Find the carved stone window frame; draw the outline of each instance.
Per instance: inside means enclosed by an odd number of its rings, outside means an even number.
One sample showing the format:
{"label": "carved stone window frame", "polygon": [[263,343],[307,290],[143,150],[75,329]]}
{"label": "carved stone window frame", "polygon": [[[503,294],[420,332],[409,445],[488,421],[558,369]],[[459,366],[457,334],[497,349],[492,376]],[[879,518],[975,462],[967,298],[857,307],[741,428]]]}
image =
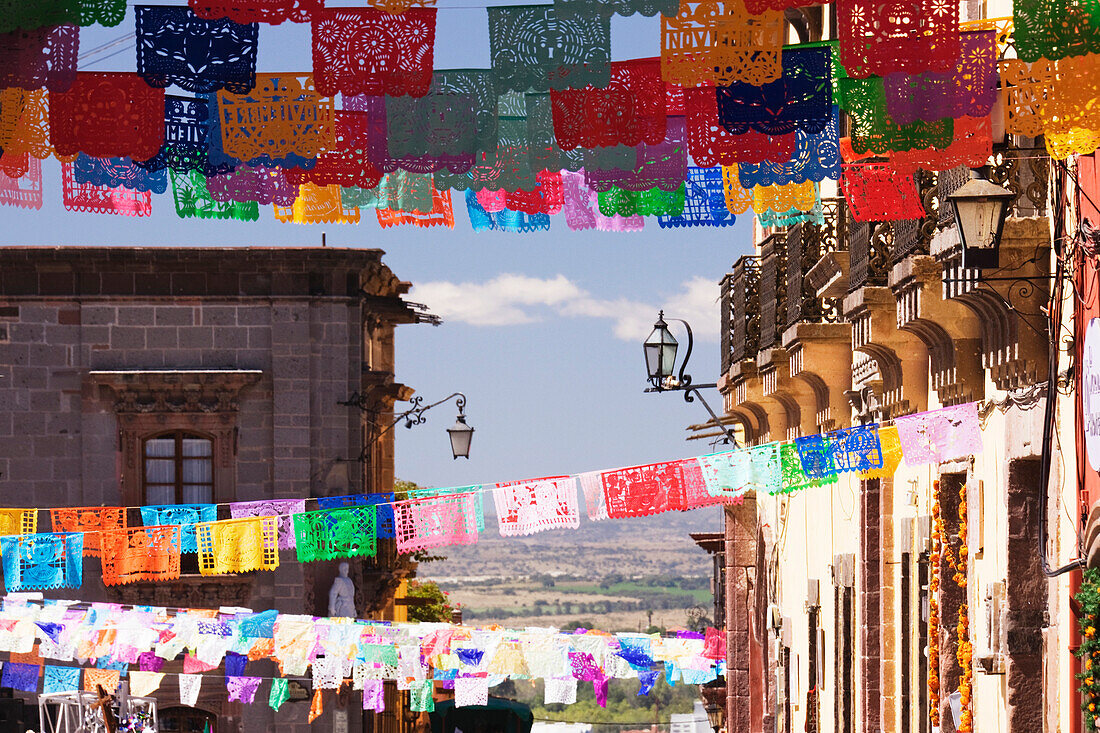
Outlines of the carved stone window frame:
{"label": "carved stone window frame", "polygon": [[230,502],[235,498],[236,473],[234,465],[240,392],[263,377],[261,370],[172,370],[152,371],[121,370],[89,372],[90,384],[112,396],[118,421],[120,461],[120,501],[125,506],[140,506],[144,504],[142,473],[143,469],[142,452],[144,440],[153,435],[171,430],[181,430],[203,434],[213,439],[214,466],[214,503]]}

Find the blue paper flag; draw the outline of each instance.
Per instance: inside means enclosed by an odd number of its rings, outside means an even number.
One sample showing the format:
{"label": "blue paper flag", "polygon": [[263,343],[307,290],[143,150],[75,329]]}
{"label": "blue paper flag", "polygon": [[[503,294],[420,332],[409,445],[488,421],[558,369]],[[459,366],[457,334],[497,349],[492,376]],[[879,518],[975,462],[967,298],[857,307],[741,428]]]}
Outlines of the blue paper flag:
{"label": "blue paper flag", "polygon": [[53,693],[78,690],[80,685],[80,677],[81,669],[77,667],[67,667],[49,665],[45,666],[45,674],[43,688],[43,694],[49,694]]}
{"label": "blue paper flag", "polygon": [[253,614],[239,619],[238,629],[242,637],[256,639],[274,637],[274,625],[279,613],[275,609]]}
{"label": "blue paper flag", "polygon": [[226,652],[225,659],[225,677],[236,677],[243,676],[248,660],[248,656],[232,652]]}
{"label": "blue paper flag", "polygon": [[380,492],[382,493],[360,494],[317,498],[319,509],[323,510],[341,508],[352,506],[365,506],[372,505],[376,506],[376,537],[381,538],[395,538],[395,533],[392,503],[395,497],[393,492]]}
{"label": "blue paper flag", "polygon": [[637,696],[647,696],[653,687],[660,674],[657,670],[639,671],[640,688]]}
{"label": "blue paper flag", "polygon": [[211,522],[217,520],[217,506],[213,504],[143,506],[140,510],[144,526],[181,525],[181,553],[197,553],[197,539],[194,525],[199,522]]}
{"label": "blue paper flag", "polygon": [[67,588],[80,588],[82,581],[83,533],[44,533],[24,535],[12,535],[0,537],[0,550],[3,554],[2,562],[6,589],[10,592],[28,590],[41,590]]}
{"label": "blue paper flag", "polygon": [[4,664],[0,680],[0,686],[27,692],[37,692],[40,669],[39,665],[12,662]]}
{"label": "blue paper flag", "polygon": [[210,20],[199,18],[186,6],[139,6],[134,7],[137,45],[137,71],[151,87],[162,88],[175,85],[192,92],[210,92],[221,89],[237,94],[247,94],[255,86],[258,34],[258,23],[240,24],[225,18]]}

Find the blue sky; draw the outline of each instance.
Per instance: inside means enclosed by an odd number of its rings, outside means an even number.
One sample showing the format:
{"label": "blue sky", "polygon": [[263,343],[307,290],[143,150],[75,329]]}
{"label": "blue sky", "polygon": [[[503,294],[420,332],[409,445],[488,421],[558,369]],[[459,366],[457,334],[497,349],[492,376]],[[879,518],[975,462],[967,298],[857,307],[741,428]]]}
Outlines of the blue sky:
{"label": "blue sky", "polygon": [[[426,303],[444,318],[443,326],[411,325],[398,329],[398,378],[430,402],[460,390],[468,396],[467,415],[475,431],[470,460],[452,461],[445,431],[456,415],[452,403],[428,412],[428,423],[410,430],[397,427],[397,476],[428,486],[460,485],[614,467],[694,455],[708,450],[702,442],[685,443],[685,425],[707,419],[704,408],[675,394],[647,395],[642,347],[659,307],[692,323],[697,339],[689,370],[697,382],[713,382],[719,374],[717,284],[737,257],[751,250],[751,219],[746,216],[731,228],[660,230],[652,219],[641,234],[570,232],[561,216],[553,217],[551,231],[524,235],[471,232],[461,197],[455,196],[456,230],[404,227],[382,230],[368,210],[358,226],[280,224],[262,207],[259,223],[178,220],[169,196],[154,196],[152,218],[142,219],[66,212],[61,205],[59,163],[44,162],[45,205],[39,212],[5,207],[0,213],[9,244],[187,246],[317,246],[325,230],[329,247],[380,247],[396,275],[415,284],[410,299]],[[435,55],[435,68],[489,67],[485,10],[459,0],[440,4]],[[310,70],[308,25],[260,26],[259,71]],[[658,54],[659,19],[614,17],[612,23],[613,58],[634,58]],[[124,42],[81,62],[81,70],[113,71],[134,69],[133,44]],[[82,49],[89,50],[132,32],[132,11],[120,27],[82,29]],[[712,389],[707,397],[720,410],[718,394]]]}

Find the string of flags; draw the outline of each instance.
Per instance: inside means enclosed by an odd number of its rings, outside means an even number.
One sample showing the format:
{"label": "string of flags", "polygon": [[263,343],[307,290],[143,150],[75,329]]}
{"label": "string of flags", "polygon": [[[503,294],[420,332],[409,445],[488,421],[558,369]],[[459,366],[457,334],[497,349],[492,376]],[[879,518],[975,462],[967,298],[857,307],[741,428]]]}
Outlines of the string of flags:
{"label": "string of flags", "polygon": [[[766,224],[822,223],[820,182],[835,179],[858,221],[923,217],[913,172],[984,164],[992,153],[994,106],[1002,103],[1005,132],[1044,137],[1053,157],[1092,152],[1099,143],[1100,55],[1084,29],[1046,28],[1055,10],[1052,0],[1016,1],[1013,17],[960,23],[958,4],[919,0],[836,0],[838,40],[784,46],[783,9],[806,4],[801,0],[558,0],[551,4],[488,7],[489,69],[434,69],[437,11],[432,0],[371,0],[366,8],[325,8],[322,0],[189,0],[188,6],[138,5],[133,7],[134,71],[109,73],[78,71],[80,26],[121,24],[127,17],[126,2],[29,0],[0,19],[0,204],[40,209],[43,201],[41,161],[52,156],[62,162],[62,201],[67,210],[149,217],[154,196],[170,196],[178,217],[254,221],[268,205],[279,222],[356,223],[371,208],[382,226],[454,226],[452,191],[461,192],[475,231],[544,231],[562,213],[569,228],[636,232],[655,216],[660,227],[729,226],[749,208]],[[287,21],[309,25],[313,65],[309,72],[258,73],[259,25]],[[659,14],[660,57],[611,61],[611,15]],[[840,138],[840,112],[848,116],[850,136]]]}
{"label": "string of flags", "polygon": [[[392,623],[251,611],[246,609],[188,610],[70,601],[35,602],[9,595],[0,606],[0,651],[10,655],[0,670],[0,686],[45,694],[78,690],[115,692],[124,678],[132,695],[146,697],[175,681],[181,704],[194,707],[202,687],[212,683],[225,688],[228,699],[252,705],[262,683],[269,682],[267,703],[277,711],[288,699],[291,680],[307,682],[313,690],[310,722],[322,712],[324,691],[348,686],[361,691],[364,710],[384,711],[383,686],[387,680],[409,693],[413,711],[433,711],[433,688],[454,689],[456,706],[485,704],[489,688],[507,679],[544,679],[546,703],[573,704],[579,682],[591,682],[600,706],[605,704],[610,679],[638,680],[638,695],[647,695],[662,672],[669,683],[705,684],[724,672],[726,651],[725,633],[711,627],[703,633],[680,631],[670,636],[530,627],[520,630],[469,627],[444,623]],[[279,677],[248,673],[269,660],[277,665]]]}
{"label": "string of flags", "polygon": [[399,499],[393,492],[316,498],[317,508],[306,512],[304,499],[230,502],[228,518],[218,519],[219,504],[140,506],[141,526],[128,526],[128,507],[51,508],[49,532],[38,532],[38,508],[0,508],[0,548],[5,584],[8,592],[82,587],[84,557],[100,558],[104,585],[179,579],[182,554],[196,554],[200,575],[221,575],[277,569],[281,550],[294,550],[298,562],[376,556],[379,539],[393,539],[398,553],[475,543],[485,529],[484,500],[491,495],[501,537],[520,536],[556,529],[576,529],[580,523],[580,495],[589,521],[636,517],[738,502],[749,491],[772,494],[788,494],[835,483],[841,473],[857,473],[862,478],[891,477],[903,458],[911,466],[935,463],[981,452],[982,440],[976,402],[898,418],[889,427],[874,423],[693,458],[577,474],[473,486],[415,489]]}

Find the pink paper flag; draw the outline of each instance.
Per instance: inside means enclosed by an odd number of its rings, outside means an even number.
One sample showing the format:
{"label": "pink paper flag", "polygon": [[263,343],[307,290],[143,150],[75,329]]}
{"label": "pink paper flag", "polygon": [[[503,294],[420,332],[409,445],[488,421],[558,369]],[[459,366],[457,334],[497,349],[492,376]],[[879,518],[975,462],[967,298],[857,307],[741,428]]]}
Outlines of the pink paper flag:
{"label": "pink paper flag", "polygon": [[261,677],[227,677],[226,682],[228,693],[228,701],[233,702],[241,702],[247,704],[252,704],[261,681]]}
{"label": "pink paper flag", "polygon": [[476,706],[483,706],[488,704],[488,679],[484,677],[460,677],[455,679],[454,689],[455,693],[455,707]]}
{"label": "pink paper flag", "polygon": [[911,466],[940,463],[944,461],[963,458],[982,451],[982,437],[977,411],[977,403],[967,403],[936,410],[897,418],[895,422],[898,432],[906,465]]}
{"label": "pink paper flag", "polygon": [[397,551],[402,554],[422,549],[455,545],[467,545],[476,543],[478,538],[477,519],[474,509],[475,494],[471,493],[461,493],[395,502],[393,506]]}

